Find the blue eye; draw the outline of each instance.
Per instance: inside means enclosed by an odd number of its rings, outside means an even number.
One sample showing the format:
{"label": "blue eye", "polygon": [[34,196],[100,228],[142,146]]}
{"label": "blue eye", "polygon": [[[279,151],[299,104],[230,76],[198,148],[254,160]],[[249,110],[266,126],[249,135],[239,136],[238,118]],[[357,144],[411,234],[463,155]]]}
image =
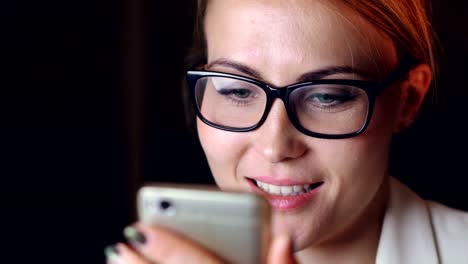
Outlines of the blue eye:
{"label": "blue eye", "polygon": [[307,100],[312,100],[312,104],[317,105],[327,106],[331,106],[342,103],[346,102],[352,99],[353,96],[350,94],[345,94],[347,93],[341,94],[334,94],[320,93],[316,93],[308,96]]}
{"label": "blue eye", "polygon": [[341,112],[350,109],[360,109],[365,106],[367,106],[367,95],[362,89],[352,86],[332,84],[322,84],[318,85],[314,85],[302,87],[294,91],[290,96],[290,103],[294,105],[298,110],[306,112],[310,114],[322,113],[326,112],[331,113]]}
{"label": "blue eye", "polygon": [[248,106],[253,104],[258,103],[258,92],[245,88],[223,88],[218,90],[217,89],[217,93],[227,100],[230,103],[235,106]]}
{"label": "blue eye", "polygon": [[234,98],[244,99],[249,97],[252,95],[252,91],[251,91],[248,89],[239,88],[237,89],[233,88],[231,89],[222,89],[218,90],[218,93],[222,95],[236,97]]}

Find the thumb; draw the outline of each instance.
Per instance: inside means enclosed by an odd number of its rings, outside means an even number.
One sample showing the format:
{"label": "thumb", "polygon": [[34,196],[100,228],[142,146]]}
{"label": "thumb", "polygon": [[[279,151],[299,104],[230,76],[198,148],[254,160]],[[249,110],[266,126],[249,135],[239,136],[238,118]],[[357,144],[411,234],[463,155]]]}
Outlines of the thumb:
{"label": "thumb", "polygon": [[268,264],[295,264],[297,263],[293,255],[292,245],[292,241],[288,235],[281,235],[277,237],[273,240],[273,241],[270,248],[267,261]]}

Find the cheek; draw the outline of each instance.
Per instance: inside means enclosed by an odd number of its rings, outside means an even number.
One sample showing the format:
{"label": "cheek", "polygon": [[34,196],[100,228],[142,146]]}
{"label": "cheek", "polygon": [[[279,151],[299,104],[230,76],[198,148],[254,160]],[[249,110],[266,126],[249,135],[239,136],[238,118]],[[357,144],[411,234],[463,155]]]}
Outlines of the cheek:
{"label": "cheek", "polygon": [[[395,108],[395,99],[399,96],[396,94],[387,96],[384,93],[378,102],[377,100],[371,122],[365,132],[361,135],[352,139],[343,147],[342,151],[330,153],[330,157],[340,157],[343,170],[348,170],[347,179],[343,179],[343,188],[351,186],[354,191],[346,192],[351,197],[341,197],[345,199],[353,200],[360,199],[364,202],[374,194],[384,179],[388,172],[388,166],[389,154],[394,125],[397,117],[397,108]],[[342,175],[346,175],[346,171],[342,171]]]}
{"label": "cheek", "polygon": [[323,165],[332,182],[337,185],[349,186],[351,184],[370,182],[374,183],[374,179],[387,172],[390,144],[394,129],[398,119],[398,106],[401,90],[397,87],[389,87],[377,98],[370,122],[364,133],[356,137],[347,139],[331,140],[323,140],[311,139],[310,149],[312,150],[312,154],[320,161],[317,163]]}
{"label": "cheek", "polygon": [[231,189],[236,187],[238,181],[242,179],[236,179],[238,165],[243,155],[248,147],[248,140],[244,133],[237,133],[225,131],[208,126],[198,119],[197,120],[197,125],[198,135],[212,173],[215,180],[218,186],[223,189]]}
{"label": "cheek", "polygon": [[387,172],[390,146],[395,115],[390,105],[376,104],[371,122],[364,133],[357,137],[343,140],[326,140],[320,142],[320,146],[316,148],[316,155],[320,160],[320,164],[326,164],[327,173],[332,184],[333,188],[333,195],[339,195],[341,200],[356,200],[356,197],[362,197],[368,190],[371,195],[373,190],[379,186]]}
{"label": "cheek", "polygon": [[395,87],[383,92],[376,102],[370,123],[364,133],[357,137],[346,140],[342,142],[336,141],[329,141],[330,146],[322,147],[327,153],[323,155],[332,160],[340,160],[335,162],[337,166],[349,171],[356,172],[351,175],[356,175],[356,177],[362,177],[364,176],[373,177],[373,175],[381,175],[386,172],[388,162],[390,146],[393,133],[398,117],[398,102],[400,94],[399,88]]}
{"label": "cheek", "polygon": [[357,219],[368,206],[371,202],[385,178],[387,169],[388,156],[387,152],[389,139],[376,129],[375,130],[369,129],[368,133],[364,133],[358,137],[344,140],[331,140],[323,141],[320,146],[315,147],[316,154],[326,171],[326,180],[329,186],[324,194],[322,202],[324,215],[328,215],[321,220],[327,222],[326,226],[333,227],[344,227],[353,219]]}
{"label": "cheek", "polygon": [[315,156],[319,159],[321,164],[325,164],[329,174],[335,178],[339,179],[346,178],[361,178],[366,175],[384,172],[386,168],[388,159],[388,152],[390,145],[392,133],[391,127],[387,124],[379,121],[369,125],[364,133],[354,138],[339,140],[325,140],[315,146]]}

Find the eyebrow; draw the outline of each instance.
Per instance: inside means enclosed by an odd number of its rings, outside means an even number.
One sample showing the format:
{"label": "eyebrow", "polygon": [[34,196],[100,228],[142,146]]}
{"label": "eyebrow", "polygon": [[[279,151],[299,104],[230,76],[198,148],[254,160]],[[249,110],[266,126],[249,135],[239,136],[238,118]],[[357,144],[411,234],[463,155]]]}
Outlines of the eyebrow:
{"label": "eyebrow", "polygon": [[[355,74],[362,77],[367,78],[369,77],[369,73],[355,68],[350,66],[331,66],[325,68],[309,72],[302,74],[298,79],[297,77],[297,82],[304,82],[322,79],[331,75],[338,74]],[[263,79],[260,73],[254,69],[246,65],[223,58],[224,59],[218,59],[206,65],[204,69],[209,69],[215,66],[221,66],[231,68],[237,71],[241,72],[259,80],[263,80]]]}
{"label": "eyebrow", "polygon": [[261,74],[257,71],[246,65],[236,62],[225,59],[218,59],[206,65],[205,68],[208,69],[212,68],[214,66],[221,66],[231,68],[238,71],[258,79],[262,79]]}

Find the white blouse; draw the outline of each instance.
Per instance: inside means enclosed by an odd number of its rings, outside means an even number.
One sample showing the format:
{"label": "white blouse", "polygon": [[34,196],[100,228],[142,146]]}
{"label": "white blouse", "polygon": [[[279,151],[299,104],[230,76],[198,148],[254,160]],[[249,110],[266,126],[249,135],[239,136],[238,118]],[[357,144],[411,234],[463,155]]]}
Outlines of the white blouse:
{"label": "white blouse", "polygon": [[377,254],[376,264],[404,264],[408,263],[435,264],[468,264],[468,212],[453,209],[432,201],[426,201],[422,199],[416,194],[397,180],[392,178],[390,183],[391,187],[389,203],[384,218]]}

